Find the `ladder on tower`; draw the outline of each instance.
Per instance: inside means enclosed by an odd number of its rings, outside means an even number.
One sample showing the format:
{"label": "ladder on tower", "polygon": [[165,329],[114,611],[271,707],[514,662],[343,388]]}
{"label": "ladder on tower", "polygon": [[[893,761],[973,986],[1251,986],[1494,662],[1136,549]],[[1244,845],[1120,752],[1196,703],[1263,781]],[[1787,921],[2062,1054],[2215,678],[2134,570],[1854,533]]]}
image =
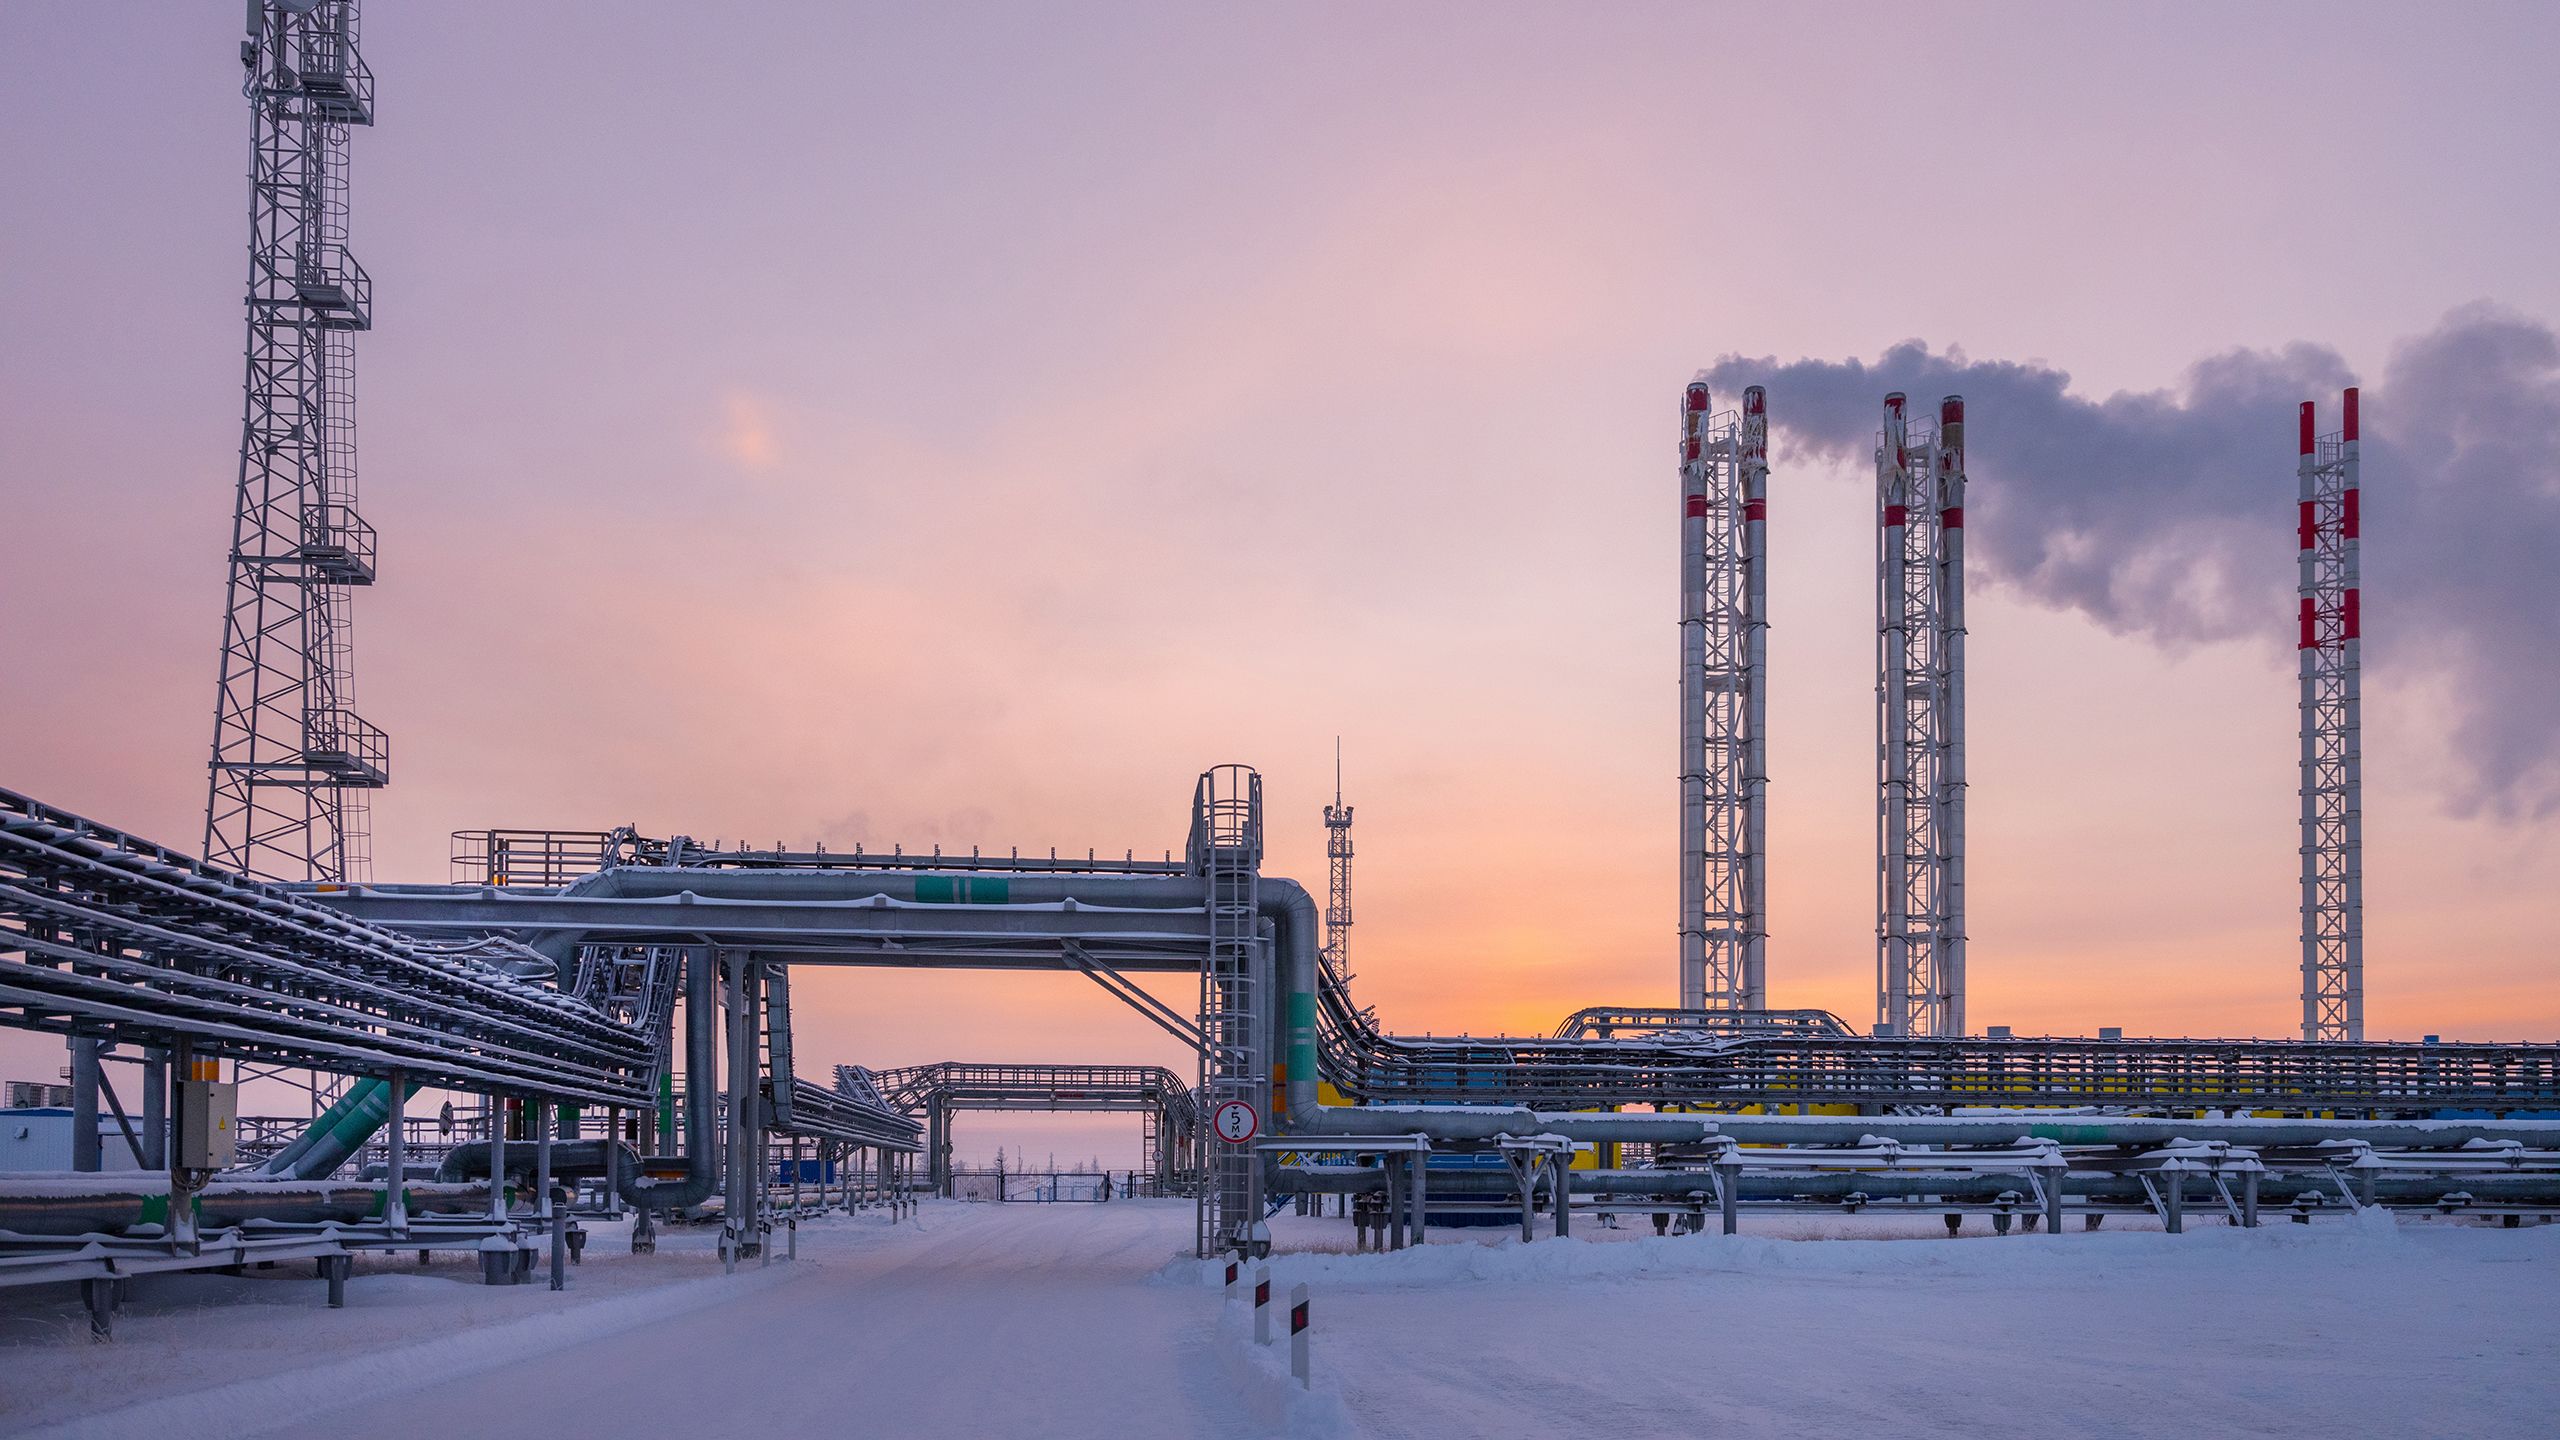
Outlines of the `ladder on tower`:
{"label": "ladder on tower", "polygon": [[[1205,882],[1210,935],[1201,973],[1199,1102],[1204,1121],[1230,1102],[1241,1101],[1260,1110],[1263,1068],[1259,973],[1264,968],[1258,901],[1258,874],[1262,845],[1260,778],[1255,771],[1231,764],[1205,772],[1196,789],[1190,856]],[[1259,1228],[1256,1158],[1252,1146],[1219,1139],[1207,1123],[1197,1127],[1199,1143],[1208,1147],[1196,1210],[1195,1253],[1204,1258],[1232,1249],[1250,1249]]]}

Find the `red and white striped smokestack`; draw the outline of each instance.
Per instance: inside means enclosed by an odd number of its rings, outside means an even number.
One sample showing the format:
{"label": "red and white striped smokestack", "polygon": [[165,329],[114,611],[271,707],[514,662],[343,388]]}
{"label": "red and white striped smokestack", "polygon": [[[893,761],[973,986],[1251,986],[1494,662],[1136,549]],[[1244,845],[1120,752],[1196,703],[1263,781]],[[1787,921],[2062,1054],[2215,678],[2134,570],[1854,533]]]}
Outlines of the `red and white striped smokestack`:
{"label": "red and white striped smokestack", "polygon": [[2344,392],[2344,428],[2325,440],[2317,432],[2315,405],[2304,401],[2299,410],[2298,609],[2303,1038],[2311,1041],[2361,1040],[2362,1012],[2360,668],[2360,391]]}
{"label": "red and white striped smokestack", "polygon": [[1707,1004],[1706,878],[1709,810],[1706,720],[1708,467],[1703,449],[1713,406],[1710,386],[1702,377],[1689,382],[1683,394],[1680,469],[1682,496],[1680,630],[1680,794],[1679,969],[1682,1007],[1696,1009]]}
{"label": "red and white striped smokestack", "polygon": [[1964,402],[1962,396],[1945,396],[1940,405],[1934,502],[1939,508],[1941,638],[1945,684],[1942,719],[1945,746],[1939,778],[1939,814],[1947,855],[1943,875],[1943,926],[1939,941],[1939,978],[1943,999],[1942,1034],[1967,1034],[1966,917],[1966,631],[1964,571],[1966,474]]}
{"label": "red and white striped smokestack", "polygon": [[1765,389],[1755,385],[1744,389],[1740,430],[1743,576],[1742,775],[1743,782],[1740,987],[1742,1008],[1756,1011],[1766,1009],[1767,882],[1766,878],[1767,700],[1767,520],[1768,446]]}
{"label": "red and white striped smokestack", "polygon": [[1879,1034],[1906,1035],[1910,973],[1906,872],[1908,857],[1906,816],[1911,782],[1907,748],[1901,738],[1907,712],[1907,674],[1903,661],[1908,649],[1908,525],[1911,490],[1908,463],[1906,396],[1896,391],[1884,397],[1882,433],[1877,453],[1880,518],[1878,576],[1879,613],[1880,788]]}
{"label": "red and white striped smokestack", "polygon": [[2344,425],[2339,457],[2340,602],[2341,685],[2344,713],[2342,764],[2344,790],[2342,874],[2346,1039],[2364,1039],[2362,972],[2361,871],[2361,768],[2360,391],[2350,386],[2343,394]]}

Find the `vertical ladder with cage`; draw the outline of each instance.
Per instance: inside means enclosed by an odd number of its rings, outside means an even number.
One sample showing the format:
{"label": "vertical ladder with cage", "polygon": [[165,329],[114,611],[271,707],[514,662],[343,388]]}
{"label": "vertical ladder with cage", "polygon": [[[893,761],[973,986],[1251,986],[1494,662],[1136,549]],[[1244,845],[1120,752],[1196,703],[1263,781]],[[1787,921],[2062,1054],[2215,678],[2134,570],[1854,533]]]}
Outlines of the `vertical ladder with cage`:
{"label": "vertical ladder with cage", "polygon": [[[1204,878],[1210,938],[1201,973],[1199,1102],[1204,1120],[1233,1100],[1261,1107],[1263,1084],[1260,973],[1264,966],[1258,902],[1258,872],[1262,849],[1261,790],[1258,773],[1244,766],[1227,764],[1204,773],[1197,784],[1190,848],[1192,865]],[[1202,1257],[1250,1247],[1257,1222],[1257,1174],[1252,1147],[1221,1140],[1206,1123],[1195,1129],[1207,1151],[1196,1213],[1196,1254]]]}

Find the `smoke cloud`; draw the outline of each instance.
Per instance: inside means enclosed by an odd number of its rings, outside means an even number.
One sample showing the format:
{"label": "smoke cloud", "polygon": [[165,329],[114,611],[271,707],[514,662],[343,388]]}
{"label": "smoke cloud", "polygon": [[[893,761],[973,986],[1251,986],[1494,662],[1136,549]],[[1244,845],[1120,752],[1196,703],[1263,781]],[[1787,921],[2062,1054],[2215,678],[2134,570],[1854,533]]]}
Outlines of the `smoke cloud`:
{"label": "smoke cloud", "polygon": [[[1885,391],[1908,391],[1916,414],[1931,414],[1940,395],[1963,394],[1968,408],[1968,559],[1988,578],[2049,606],[2082,612],[2112,631],[2174,645],[2260,634],[2289,647],[2293,633],[2295,405],[2317,400],[2323,433],[2339,426],[2338,393],[2355,378],[2337,351],[2308,343],[2199,360],[2176,389],[2089,399],[2070,393],[2067,373],[2039,364],[1973,360],[1913,340],[1869,362],[1722,358],[1706,373],[1723,394],[1753,382],[1768,387],[1771,424],[1802,451],[1830,461],[1869,463]],[[2482,303],[2453,311],[2431,331],[2402,341],[2363,396],[2363,628],[2369,690],[2422,678],[2443,682],[2453,704],[2454,813],[2538,819],[2560,812],[2560,339],[2548,325]]]}

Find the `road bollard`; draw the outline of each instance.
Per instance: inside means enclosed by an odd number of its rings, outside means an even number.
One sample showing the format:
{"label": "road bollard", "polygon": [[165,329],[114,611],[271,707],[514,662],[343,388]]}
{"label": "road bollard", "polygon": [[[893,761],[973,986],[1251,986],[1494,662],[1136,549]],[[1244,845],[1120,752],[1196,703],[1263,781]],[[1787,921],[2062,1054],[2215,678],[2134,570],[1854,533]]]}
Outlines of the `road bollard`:
{"label": "road bollard", "polygon": [[1311,1387],[1308,1338],[1309,1310],[1308,1286],[1303,1282],[1294,1286],[1291,1295],[1290,1330],[1291,1372],[1303,1389]]}
{"label": "road bollard", "polygon": [[1267,1344],[1271,1342],[1270,1313],[1271,1284],[1269,1267],[1257,1267],[1253,1294],[1254,1316],[1254,1337],[1257,1344]]}
{"label": "road bollard", "polygon": [[1226,1263],[1224,1273],[1224,1288],[1221,1295],[1227,1302],[1232,1303],[1237,1293],[1237,1284],[1239,1276],[1239,1263],[1231,1257]]}

